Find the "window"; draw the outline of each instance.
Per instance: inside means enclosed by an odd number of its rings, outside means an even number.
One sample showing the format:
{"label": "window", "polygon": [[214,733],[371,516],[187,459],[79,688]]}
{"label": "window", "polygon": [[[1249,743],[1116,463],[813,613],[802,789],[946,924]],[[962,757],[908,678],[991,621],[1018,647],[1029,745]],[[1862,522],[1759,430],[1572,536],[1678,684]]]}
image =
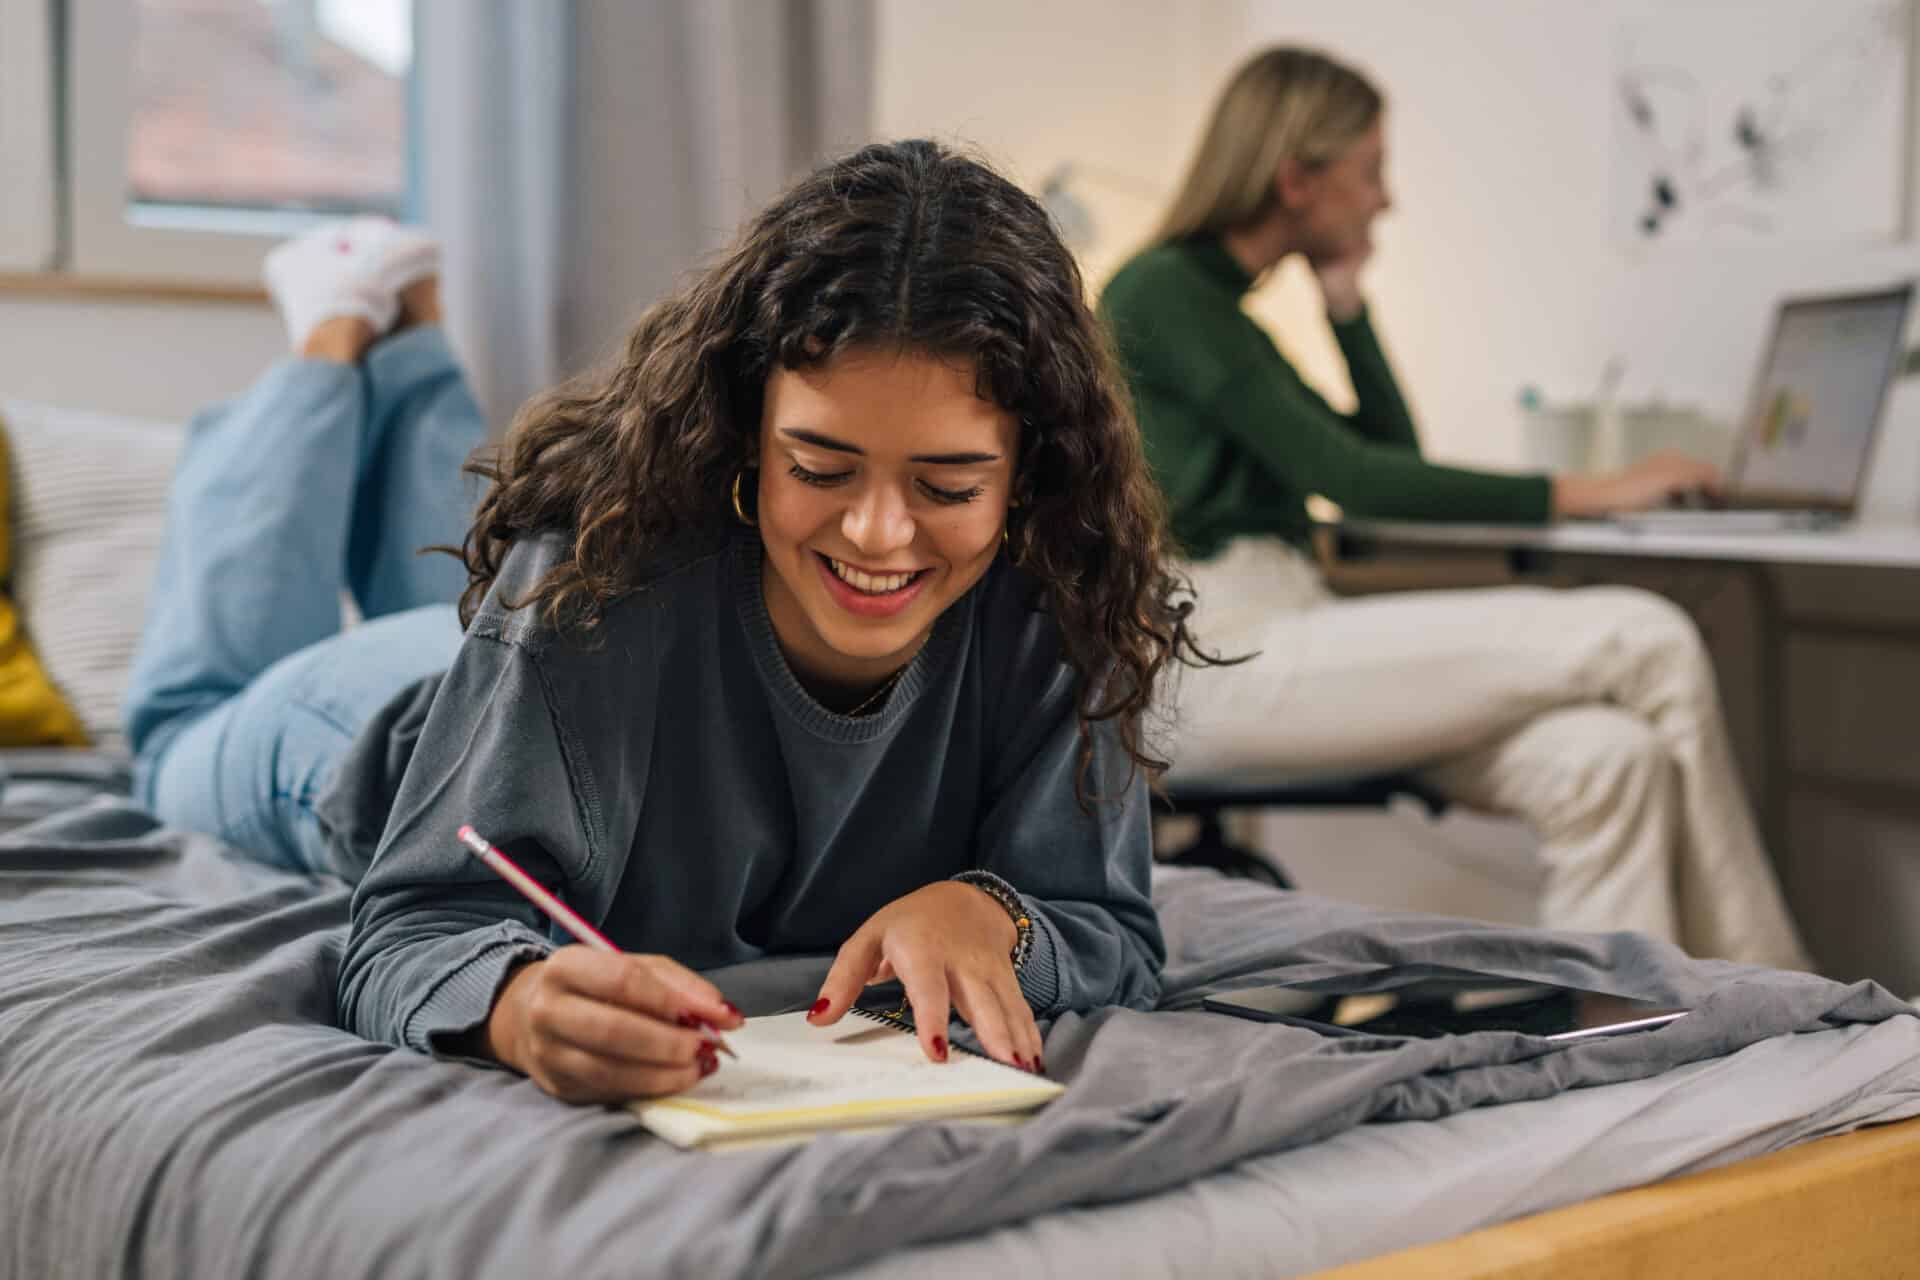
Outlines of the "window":
{"label": "window", "polygon": [[90,274],[253,281],[266,248],[318,218],[359,211],[403,213],[410,191],[408,108],[412,67],[412,0],[68,0],[69,82],[66,141],[72,188],[71,269]]}

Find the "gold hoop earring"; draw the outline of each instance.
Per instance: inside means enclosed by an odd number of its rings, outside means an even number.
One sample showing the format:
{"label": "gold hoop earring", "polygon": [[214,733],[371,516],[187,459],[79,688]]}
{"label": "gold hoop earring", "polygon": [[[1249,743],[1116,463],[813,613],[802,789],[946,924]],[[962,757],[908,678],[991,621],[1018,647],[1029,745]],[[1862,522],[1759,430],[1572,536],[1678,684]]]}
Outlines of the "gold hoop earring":
{"label": "gold hoop earring", "polygon": [[744,468],[736,474],[732,483],[731,490],[732,507],[738,521],[743,525],[750,527],[757,527],[757,521],[748,517],[744,510],[741,498],[741,488],[742,480],[748,468]]}

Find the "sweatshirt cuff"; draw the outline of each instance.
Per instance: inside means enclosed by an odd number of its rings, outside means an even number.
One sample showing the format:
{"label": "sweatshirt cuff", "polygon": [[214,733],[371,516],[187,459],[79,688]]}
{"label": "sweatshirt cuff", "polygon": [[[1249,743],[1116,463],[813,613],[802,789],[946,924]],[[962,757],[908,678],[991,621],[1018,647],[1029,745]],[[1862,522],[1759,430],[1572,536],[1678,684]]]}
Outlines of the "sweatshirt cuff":
{"label": "sweatshirt cuff", "polygon": [[511,968],[521,962],[545,959],[554,949],[551,942],[532,930],[516,922],[506,922],[477,934],[477,947],[469,956],[443,974],[403,1023],[401,1040],[408,1047],[428,1055],[447,1056],[435,1040],[467,1034],[485,1022]]}
{"label": "sweatshirt cuff", "polygon": [[1057,935],[1046,914],[1032,898],[1020,895],[1031,922],[1031,940],[1029,952],[1016,977],[1023,995],[1036,1017],[1042,1019],[1054,1016],[1058,1012],[1061,1001],[1061,983],[1058,962],[1059,943]]}
{"label": "sweatshirt cuff", "polygon": [[1550,523],[1554,517],[1553,501],[1554,481],[1550,474],[1541,473],[1523,478],[1532,482],[1527,497],[1525,510],[1521,518],[1523,522],[1543,524]]}

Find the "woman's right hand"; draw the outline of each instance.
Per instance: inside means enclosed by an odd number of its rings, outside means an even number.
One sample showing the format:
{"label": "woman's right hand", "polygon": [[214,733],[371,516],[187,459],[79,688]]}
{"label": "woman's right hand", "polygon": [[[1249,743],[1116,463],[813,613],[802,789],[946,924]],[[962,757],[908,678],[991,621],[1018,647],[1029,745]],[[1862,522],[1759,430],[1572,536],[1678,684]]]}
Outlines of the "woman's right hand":
{"label": "woman's right hand", "polygon": [[1655,508],[1690,494],[1718,495],[1721,484],[1720,469],[1677,450],[1663,450],[1619,471],[1596,475],[1564,475],[1553,477],[1553,506],[1556,517],[1583,517]]}
{"label": "woman's right hand", "polygon": [[552,1096],[572,1103],[601,1103],[664,1095],[684,1090],[718,1068],[717,1038],[712,1029],[734,1029],[744,1019],[711,983],[666,956],[610,953],[572,944],[516,970],[503,987],[485,1024],[481,1047],[489,1057],[524,1074]]}

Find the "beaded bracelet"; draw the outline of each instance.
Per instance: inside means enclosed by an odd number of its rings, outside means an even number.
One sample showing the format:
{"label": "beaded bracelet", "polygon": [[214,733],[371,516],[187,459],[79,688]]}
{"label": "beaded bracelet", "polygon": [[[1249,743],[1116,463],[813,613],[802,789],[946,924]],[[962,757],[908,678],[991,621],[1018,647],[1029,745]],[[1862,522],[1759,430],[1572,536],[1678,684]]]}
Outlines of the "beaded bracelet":
{"label": "beaded bracelet", "polygon": [[1015,924],[1017,932],[1016,942],[1010,952],[1010,960],[1016,973],[1020,972],[1031,950],[1033,930],[1032,921],[1024,903],[1015,889],[1001,877],[982,870],[968,870],[951,877],[953,881],[968,884],[982,891],[995,900],[1008,914]]}

